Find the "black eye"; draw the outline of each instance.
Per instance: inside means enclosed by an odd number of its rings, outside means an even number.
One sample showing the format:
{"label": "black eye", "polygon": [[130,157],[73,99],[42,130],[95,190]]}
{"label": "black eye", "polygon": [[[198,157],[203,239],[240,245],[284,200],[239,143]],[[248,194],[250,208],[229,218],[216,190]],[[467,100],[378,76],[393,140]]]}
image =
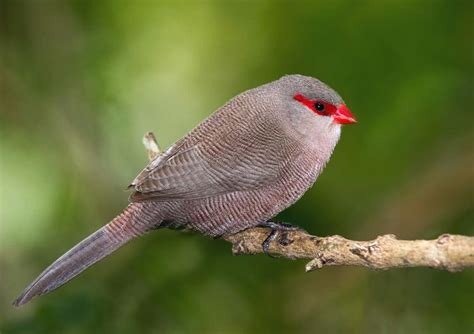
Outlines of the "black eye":
{"label": "black eye", "polygon": [[324,104],[319,102],[316,102],[314,105],[315,109],[319,111],[323,112],[325,108]]}

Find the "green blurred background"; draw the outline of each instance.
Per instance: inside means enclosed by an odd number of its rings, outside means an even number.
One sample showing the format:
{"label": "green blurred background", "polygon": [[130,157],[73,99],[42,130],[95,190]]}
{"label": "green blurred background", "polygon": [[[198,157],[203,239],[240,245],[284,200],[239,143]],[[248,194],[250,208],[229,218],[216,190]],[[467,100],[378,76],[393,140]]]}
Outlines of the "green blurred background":
{"label": "green blurred background", "polygon": [[360,268],[328,268],[305,275],[304,262],[257,256],[233,257],[227,242],[166,230],[132,242],[58,291],[15,309],[9,304],[37,274],[70,247],[116,215],[128,203],[125,188],[147,162],[140,138],[146,131],[153,130],[163,148],[171,144],[227,100],[242,91],[294,72],[317,77],[334,87],[342,95],[360,123],[347,127],[326,170],[312,189],[296,204],[278,217],[320,235],[340,234],[351,239],[368,239],[390,232],[403,239],[433,238],[444,232],[474,235],[473,29],[473,1],[257,1],[253,2],[129,1],[0,1],[0,152],[1,156],[0,295],[0,333],[269,333],[471,333],[474,329],[474,276],[471,270],[456,274],[426,269],[409,269],[378,272]]}

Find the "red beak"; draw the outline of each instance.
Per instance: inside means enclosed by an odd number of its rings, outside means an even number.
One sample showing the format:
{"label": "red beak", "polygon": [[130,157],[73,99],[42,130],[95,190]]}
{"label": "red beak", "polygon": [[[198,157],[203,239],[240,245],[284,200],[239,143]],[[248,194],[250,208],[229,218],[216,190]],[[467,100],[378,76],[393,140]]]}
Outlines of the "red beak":
{"label": "red beak", "polygon": [[356,119],[355,118],[345,104],[340,104],[342,105],[339,105],[336,111],[333,115],[334,121],[339,124],[348,124],[357,123]]}

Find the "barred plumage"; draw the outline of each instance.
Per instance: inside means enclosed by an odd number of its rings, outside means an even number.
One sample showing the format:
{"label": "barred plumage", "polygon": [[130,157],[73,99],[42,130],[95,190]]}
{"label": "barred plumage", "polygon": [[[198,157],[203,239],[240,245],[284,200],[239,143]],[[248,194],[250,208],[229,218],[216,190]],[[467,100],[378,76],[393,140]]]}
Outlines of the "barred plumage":
{"label": "barred plumage", "polygon": [[[317,99],[336,107],[343,106],[346,114],[345,123],[353,119],[337,93],[319,80],[299,75],[289,75],[270,83],[245,92],[232,99],[164,153],[153,160],[132,182],[131,204],[111,222],[81,242],[46,269],[22,294],[13,304],[22,305],[35,296],[44,294],[62,285],[133,238],[159,226],[184,226],[209,236],[217,236],[236,232],[263,223],[298,200],[314,182],[329,159],[340,135],[340,125],[334,115],[321,115],[312,111],[310,101]],[[298,102],[304,98],[304,104]],[[298,101],[293,99],[298,94]]]}

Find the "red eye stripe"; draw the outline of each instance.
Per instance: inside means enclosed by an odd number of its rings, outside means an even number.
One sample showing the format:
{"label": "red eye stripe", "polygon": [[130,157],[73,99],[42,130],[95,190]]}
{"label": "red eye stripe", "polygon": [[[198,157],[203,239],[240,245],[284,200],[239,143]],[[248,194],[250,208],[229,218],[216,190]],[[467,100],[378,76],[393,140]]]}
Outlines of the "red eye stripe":
{"label": "red eye stripe", "polygon": [[320,115],[324,116],[333,115],[336,113],[337,109],[334,105],[323,100],[315,99],[309,99],[304,96],[300,94],[296,94],[293,98],[310,109],[314,112]]}

